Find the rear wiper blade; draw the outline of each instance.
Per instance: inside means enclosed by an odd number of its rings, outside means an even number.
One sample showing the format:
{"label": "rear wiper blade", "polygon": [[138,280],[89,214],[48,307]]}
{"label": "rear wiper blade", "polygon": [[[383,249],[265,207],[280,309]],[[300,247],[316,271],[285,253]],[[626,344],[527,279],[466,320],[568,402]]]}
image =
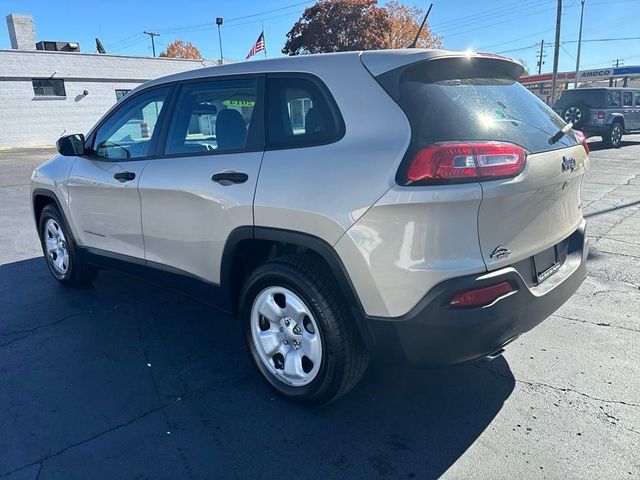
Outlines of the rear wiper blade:
{"label": "rear wiper blade", "polygon": [[548,141],[549,145],[553,145],[557,142],[572,129],[573,125],[573,123],[569,123],[566,125],[560,130],[549,138]]}

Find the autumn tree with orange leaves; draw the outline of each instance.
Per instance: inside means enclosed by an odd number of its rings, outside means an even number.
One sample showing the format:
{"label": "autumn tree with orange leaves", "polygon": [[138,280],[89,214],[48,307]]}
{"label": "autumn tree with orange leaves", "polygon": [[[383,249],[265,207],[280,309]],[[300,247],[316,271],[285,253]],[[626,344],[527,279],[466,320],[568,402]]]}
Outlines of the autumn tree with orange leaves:
{"label": "autumn tree with orange leaves", "polygon": [[160,53],[160,57],[176,58],[191,59],[201,59],[202,56],[198,48],[194,46],[191,42],[185,42],[181,40],[176,40],[167,45],[166,50]]}
{"label": "autumn tree with orange leaves", "polygon": [[[388,41],[387,48],[397,49],[406,48],[411,45],[415,38],[424,17],[425,13],[421,8],[415,6],[411,7],[404,5],[397,1],[393,0],[386,3],[385,8],[387,12],[389,19]],[[416,48],[442,48],[442,37],[435,35],[428,27],[428,21],[423,28],[417,42]]]}

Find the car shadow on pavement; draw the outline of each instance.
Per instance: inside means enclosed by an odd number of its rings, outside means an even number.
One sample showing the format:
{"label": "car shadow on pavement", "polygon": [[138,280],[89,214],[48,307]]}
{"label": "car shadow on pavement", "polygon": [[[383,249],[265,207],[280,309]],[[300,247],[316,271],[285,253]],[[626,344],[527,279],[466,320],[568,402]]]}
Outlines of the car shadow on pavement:
{"label": "car shadow on pavement", "polygon": [[296,478],[436,478],[445,472],[483,433],[513,391],[515,380],[503,357],[490,363],[427,370],[374,365],[354,392],[322,408],[304,408],[279,399],[260,379],[245,350],[238,321],[203,304],[116,272],[102,272],[93,286],[77,289],[64,288],[52,280],[41,257],[0,266],[0,427],[0,474],[13,478],[67,478],[272,478],[292,475]]}

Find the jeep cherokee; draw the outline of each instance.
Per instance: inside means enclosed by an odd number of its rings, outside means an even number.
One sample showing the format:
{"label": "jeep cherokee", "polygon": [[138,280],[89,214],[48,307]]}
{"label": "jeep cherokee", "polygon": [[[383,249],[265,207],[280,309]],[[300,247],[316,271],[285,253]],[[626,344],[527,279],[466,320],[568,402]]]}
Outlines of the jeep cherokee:
{"label": "jeep cherokee", "polygon": [[519,83],[522,65],[501,56],[418,49],[413,50],[356,52],[270,59],[194,70],[150,81],[125,96],[86,135],[68,135],[58,141],[59,154],[36,169],[32,177],[32,207],[48,268],[55,279],[70,286],[93,281],[99,269],[111,267],[149,277],[209,302],[239,317],[250,353],[265,380],[283,396],[306,403],[325,403],[345,393],[360,380],[371,356],[423,365],[453,364],[497,356],[504,346],[548,317],[574,293],[586,275],[585,223],[580,206],[581,183],[589,162],[585,139]]}

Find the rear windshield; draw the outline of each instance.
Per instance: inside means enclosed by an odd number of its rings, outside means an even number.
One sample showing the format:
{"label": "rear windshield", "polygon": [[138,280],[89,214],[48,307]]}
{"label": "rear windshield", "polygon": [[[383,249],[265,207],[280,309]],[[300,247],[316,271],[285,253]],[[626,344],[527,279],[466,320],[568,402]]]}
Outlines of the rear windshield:
{"label": "rear windshield", "polygon": [[[449,70],[455,75],[464,74],[458,78],[447,78],[445,65],[441,59],[412,66],[396,77],[397,87],[395,92],[388,90],[395,97],[411,123],[414,148],[429,143],[444,141],[501,141],[514,143],[533,153],[561,148],[578,144],[573,134],[566,135],[554,144],[549,145],[549,138],[565,126],[565,122],[545,104],[513,78],[505,78],[505,74],[497,77],[491,76],[507,72],[501,66],[505,61],[493,61],[499,68],[491,68],[490,63],[485,62],[483,67],[475,70],[454,68]],[[392,77],[388,77],[381,82],[385,87]],[[516,73],[510,73],[511,77],[517,78]]]}
{"label": "rear windshield", "polygon": [[566,107],[577,102],[581,102],[593,108],[602,107],[604,102],[603,102],[605,90],[597,89],[579,89],[575,90],[565,90],[562,94],[556,106],[558,108]]}

